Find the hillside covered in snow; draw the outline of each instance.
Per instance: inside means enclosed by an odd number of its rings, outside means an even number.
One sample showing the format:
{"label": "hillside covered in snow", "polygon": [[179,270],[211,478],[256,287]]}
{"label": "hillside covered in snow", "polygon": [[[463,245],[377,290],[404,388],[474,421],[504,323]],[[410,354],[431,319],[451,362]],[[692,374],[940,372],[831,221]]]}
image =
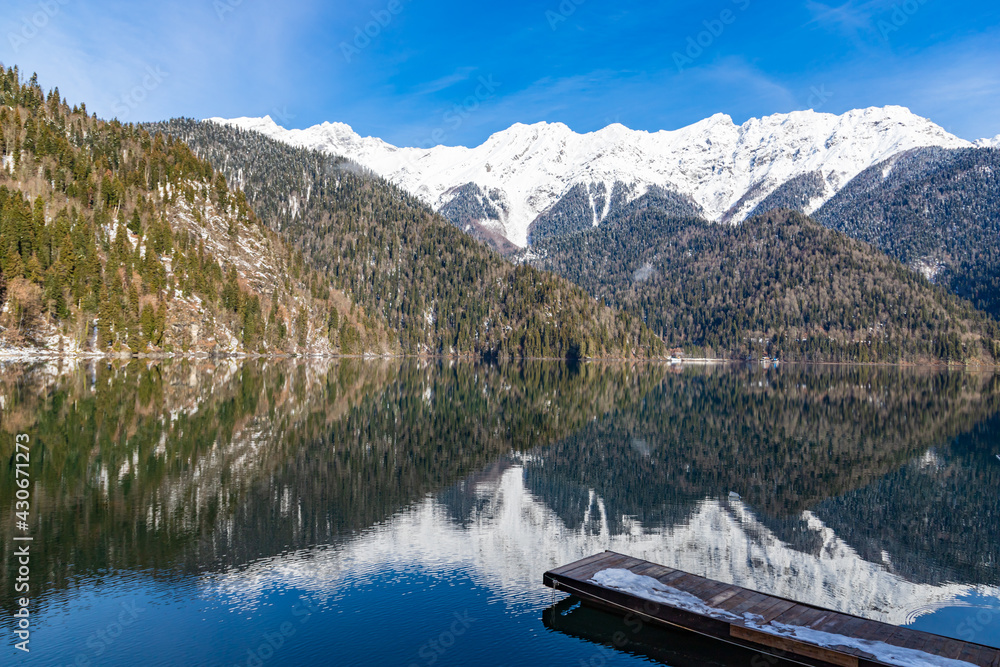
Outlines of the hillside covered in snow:
{"label": "hillside covered in snow", "polygon": [[806,110],[751,119],[739,126],[728,116],[720,113],[684,128],[655,132],[635,131],[618,124],[580,135],[561,123],[517,124],[493,135],[478,147],[396,148],[378,138],[362,137],[344,123],[326,123],[302,130],[285,130],[268,117],[210,120],[262,133],[286,143],[347,157],[394,182],[468,230],[481,229],[522,247],[528,245],[538,228],[572,231],[597,224],[648,193],[678,201],[680,214],[696,213],[712,221],[741,222],[766,198],[791,179],[808,177],[814,182],[803,212],[815,211],[862,171],[900,152],[919,147],[965,148],[973,144],[950,134],[932,122],[898,106],[854,110],[839,116]]}

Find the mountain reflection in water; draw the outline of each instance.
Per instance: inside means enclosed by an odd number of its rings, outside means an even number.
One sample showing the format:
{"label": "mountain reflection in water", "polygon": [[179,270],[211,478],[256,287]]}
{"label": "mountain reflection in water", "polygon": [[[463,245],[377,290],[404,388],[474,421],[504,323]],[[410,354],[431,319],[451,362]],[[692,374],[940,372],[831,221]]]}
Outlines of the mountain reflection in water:
{"label": "mountain reflection in water", "polygon": [[[717,368],[667,369],[659,366],[528,364],[519,366],[344,360],[335,362],[255,361],[6,365],[0,378],[0,450],[11,461],[14,433],[32,434],[33,524],[33,571],[40,639],[86,630],[60,627],[81,595],[100,596],[140,577],[145,588],[173,590],[181,612],[209,594],[222,611],[268,616],[274,589],[310,596],[324,605],[318,628],[340,633],[354,593],[373,583],[406,596],[413,580],[396,572],[444,581],[457,576],[473,611],[482,590],[506,611],[491,621],[490,632],[524,641],[525,660],[543,659],[557,645],[560,656],[593,654],[577,638],[580,627],[545,621],[562,639],[536,639],[532,626],[561,595],[540,586],[542,571],[607,548],[709,577],[896,624],[974,596],[1000,604],[996,442],[1000,436],[1000,386],[995,375],[854,367]],[[0,596],[7,625],[14,603],[11,540],[5,540]],[[12,535],[14,484],[10,475],[0,480],[0,527]],[[466,653],[452,652],[444,662],[491,654],[470,632]],[[235,640],[212,648],[224,660],[240,660],[245,648]],[[312,663],[302,641],[291,662]],[[656,654],[625,650],[621,661]],[[139,646],[152,628],[129,636]],[[934,630],[955,636],[955,625]]]}

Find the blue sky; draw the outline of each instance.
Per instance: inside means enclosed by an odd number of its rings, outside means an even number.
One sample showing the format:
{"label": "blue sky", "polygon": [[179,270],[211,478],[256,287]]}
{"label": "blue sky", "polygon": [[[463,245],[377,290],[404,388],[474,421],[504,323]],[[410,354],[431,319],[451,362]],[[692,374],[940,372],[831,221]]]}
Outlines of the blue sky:
{"label": "blue sky", "polygon": [[617,121],[638,130],[674,129],[721,111],[740,123],[751,117],[808,108],[837,113],[862,106],[905,105],[967,140],[1000,134],[1000,6],[995,2],[963,0],[872,0],[839,3],[729,0],[635,3],[592,0],[486,3],[416,0],[356,0],[352,2],[213,0],[177,2],[58,0],[7,0],[0,21],[0,62],[39,74],[40,82],[103,116],[135,121],[181,116],[271,116],[286,127],[304,127],[328,120],[346,122],[363,135],[379,136],[396,145],[477,144],[515,122],[560,121],[583,133]]}

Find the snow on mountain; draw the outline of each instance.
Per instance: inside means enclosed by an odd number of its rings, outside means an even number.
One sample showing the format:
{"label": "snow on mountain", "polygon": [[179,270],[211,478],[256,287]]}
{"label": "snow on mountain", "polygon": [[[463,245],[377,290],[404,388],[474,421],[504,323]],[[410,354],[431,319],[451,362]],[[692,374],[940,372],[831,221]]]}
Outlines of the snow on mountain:
{"label": "snow on mountain", "polygon": [[975,144],[977,147],[986,148],[1000,148],[1000,133],[998,135],[992,138],[984,138],[976,141]]}
{"label": "snow on mountain", "polygon": [[957,583],[930,584],[910,581],[889,571],[885,564],[868,562],[813,514],[804,511],[802,518],[821,544],[814,554],[803,552],[782,541],[741,501],[705,498],[684,524],[645,526],[636,521],[628,532],[612,532],[604,500],[592,491],[583,524],[569,527],[545,502],[526,487],[521,465],[506,470],[498,479],[475,485],[476,508],[460,523],[438,499],[432,496],[334,547],[319,547],[270,559],[222,575],[218,581],[223,591],[253,605],[276,587],[291,586],[322,598],[335,595],[346,582],[394,567],[441,574],[460,569],[512,610],[551,602],[552,593],[541,586],[539,573],[608,549],[700,575],[811,604],[896,625],[908,624],[913,618],[940,607],[960,605],[959,598],[975,592],[986,597],[1000,595],[996,587]]}
{"label": "snow on mountain", "polygon": [[901,151],[923,146],[968,147],[973,145],[899,105],[850,111],[840,116],[812,111],[798,111],[751,119],[737,126],[728,115],[718,114],[681,129],[655,132],[635,131],[617,123],[592,133],[577,134],[561,123],[515,124],[475,148],[439,146],[427,149],[396,147],[374,137],[361,137],[344,123],[326,123],[303,130],[283,129],[270,118],[208,119],[261,133],[283,142],[350,158],[413,193],[438,211],[458,196],[490,194],[497,217],[478,221],[521,247],[528,244],[530,224],[578,184],[590,191],[595,225],[612,212],[612,192],[626,193],[626,204],[655,186],[691,197],[711,220],[739,222],[761,201],[789,179],[812,172],[820,173],[825,188],[806,208],[814,211],[861,171]]}

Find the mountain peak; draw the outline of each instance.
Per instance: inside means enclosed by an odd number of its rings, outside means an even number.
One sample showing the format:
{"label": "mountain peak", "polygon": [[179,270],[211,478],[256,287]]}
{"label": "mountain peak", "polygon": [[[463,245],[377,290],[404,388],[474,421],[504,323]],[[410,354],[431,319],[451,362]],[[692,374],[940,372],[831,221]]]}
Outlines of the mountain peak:
{"label": "mountain peak", "polygon": [[978,147],[985,148],[1000,148],[1000,134],[999,134],[992,138],[985,138],[977,140],[974,144]]}
{"label": "mountain peak", "polygon": [[732,125],[734,124],[733,120],[729,114],[718,112],[706,119],[710,124],[718,124],[720,123]]}
{"label": "mountain peak", "polygon": [[758,203],[790,179],[807,174],[819,174],[823,186],[808,208],[812,211],[863,170],[902,151],[925,146],[952,148],[972,146],[900,105],[851,110],[842,116],[808,109],[750,119],[738,126],[726,113],[718,113],[681,129],[652,132],[632,130],[618,122],[582,135],[560,122],[517,123],[493,134],[478,147],[397,148],[373,137],[362,138],[344,123],[328,123],[304,130],[284,130],[259,118],[222,121],[264,133],[285,142],[348,157],[408,190],[438,210],[453,200],[455,188],[473,184],[482,192],[490,192],[503,215],[490,223],[511,242],[522,247],[527,244],[529,225],[579,185],[589,192],[587,205],[598,224],[610,211],[612,191],[618,188],[628,202],[655,187],[689,197],[711,220],[741,221]]}
{"label": "mountain peak", "polygon": [[528,124],[517,122],[506,129],[493,133],[488,140],[498,136],[518,136],[548,134],[575,134],[567,125],[561,122],[555,122],[539,121],[534,123]]}

